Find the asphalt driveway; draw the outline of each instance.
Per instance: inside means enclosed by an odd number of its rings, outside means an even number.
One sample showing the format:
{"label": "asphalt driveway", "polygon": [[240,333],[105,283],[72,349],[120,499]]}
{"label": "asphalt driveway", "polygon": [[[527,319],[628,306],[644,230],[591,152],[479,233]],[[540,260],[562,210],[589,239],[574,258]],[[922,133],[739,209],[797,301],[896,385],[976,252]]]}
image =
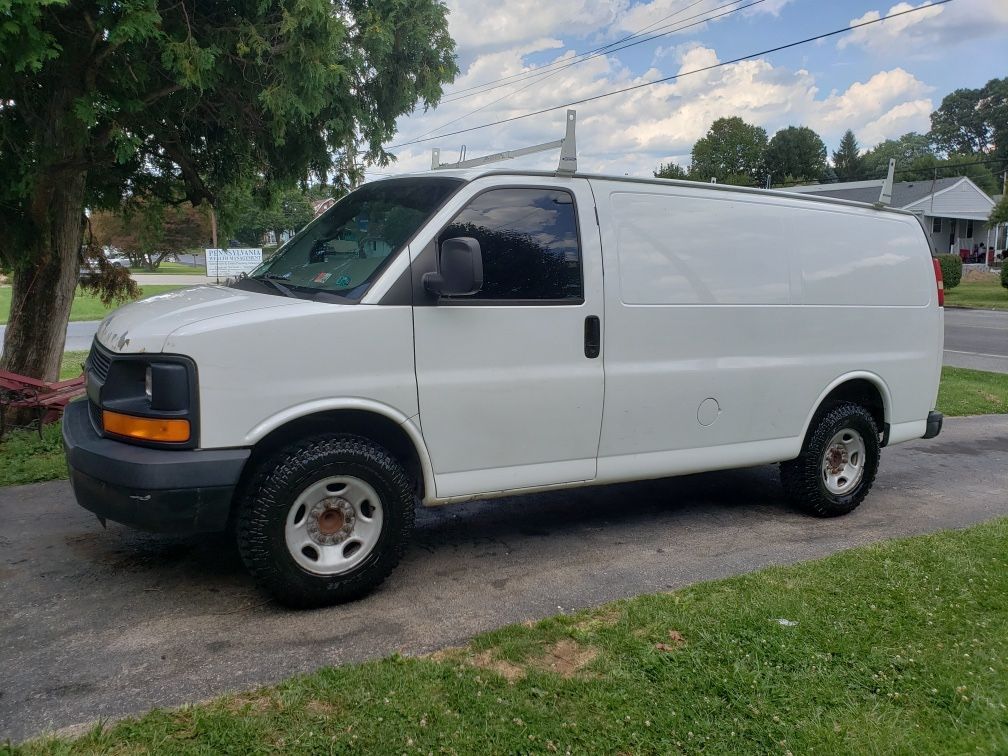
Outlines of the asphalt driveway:
{"label": "asphalt driveway", "polygon": [[147,535],[114,525],[103,531],[96,519],[76,506],[65,481],[0,490],[0,743],[84,722],[194,701],[316,669],[400,652],[412,655],[463,642],[475,633],[509,623],[575,610],[619,598],[821,556],[881,539],[965,526],[1008,514],[1008,415],[949,420],[940,437],[884,450],[881,474],[866,504],[847,518],[823,521],[794,513],[784,505],[775,466],[465,505],[420,513],[416,545],[379,593],[353,604],[300,614],[284,610],[259,595],[245,574],[232,543],[225,537],[178,538]]}

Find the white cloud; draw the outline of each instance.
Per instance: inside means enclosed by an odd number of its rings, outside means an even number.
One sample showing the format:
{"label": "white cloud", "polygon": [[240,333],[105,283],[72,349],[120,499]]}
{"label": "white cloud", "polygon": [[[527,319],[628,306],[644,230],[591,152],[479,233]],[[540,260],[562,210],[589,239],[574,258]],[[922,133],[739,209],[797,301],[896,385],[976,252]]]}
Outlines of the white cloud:
{"label": "white cloud", "polygon": [[[582,170],[647,176],[661,161],[687,163],[691,147],[717,117],[737,115],[771,132],[793,123],[814,127],[832,147],[847,128],[854,129],[863,148],[909,131],[928,129],[932,88],[900,67],[880,72],[863,82],[855,82],[844,90],[821,94],[813,73],[776,66],[762,58],[728,65],[577,106],[579,166]],[[613,56],[601,56],[558,72],[496,104],[495,100],[519,85],[444,104],[437,111],[400,120],[399,142],[408,141],[431,129],[481,106],[486,108],[443,131],[485,123],[660,78],[672,72],[653,69],[636,75]],[[463,143],[470,157],[555,139],[563,134],[563,110],[559,110],[515,122],[398,149],[399,161],[390,170],[397,172],[429,169],[431,146],[442,148],[442,160],[454,159]],[[539,70],[524,61],[524,53],[517,49],[490,53],[475,60],[458,84],[485,82],[489,71],[502,73]],[[715,50],[695,44],[680,46],[662,63],[676,61],[680,75],[719,62]],[[511,163],[517,167],[555,168],[558,155],[550,153]],[[534,46],[538,51],[553,49],[547,39]],[[556,56],[555,61],[570,56],[569,52]]]}
{"label": "white cloud", "polygon": [[[917,8],[921,10],[854,30],[838,40],[837,49],[844,49],[853,46],[860,46],[879,56],[922,57],[936,57],[947,53],[949,48],[965,44],[972,45],[980,38],[1008,33],[1008,2],[1004,0],[961,0],[941,6],[933,5],[929,0],[916,6],[904,1],[892,6],[885,14],[886,18]],[[884,15],[878,10],[872,10],[852,20],[851,25],[880,19]]]}
{"label": "white cloud", "polygon": [[[683,29],[683,33],[693,33],[704,28],[707,23],[700,23],[703,19],[726,14],[720,18],[728,18],[733,15],[731,6],[722,8],[720,3],[716,5],[706,4],[699,4],[694,0],[653,0],[632,5],[618,16],[615,23],[622,33],[630,33],[644,29],[646,34],[657,33],[689,25],[689,29]],[[793,0],[764,0],[759,4],[742,10],[743,15],[770,15],[777,16],[785,5],[789,4]]]}
{"label": "white cloud", "polygon": [[489,2],[482,0],[448,0],[450,33],[460,49],[470,51],[504,48],[542,37],[557,36],[581,36],[595,33],[600,29],[610,25],[625,6],[625,0],[609,0],[603,3],[596,0],[565,0],[561,2],[543,2],[539,0],[496,0]]}

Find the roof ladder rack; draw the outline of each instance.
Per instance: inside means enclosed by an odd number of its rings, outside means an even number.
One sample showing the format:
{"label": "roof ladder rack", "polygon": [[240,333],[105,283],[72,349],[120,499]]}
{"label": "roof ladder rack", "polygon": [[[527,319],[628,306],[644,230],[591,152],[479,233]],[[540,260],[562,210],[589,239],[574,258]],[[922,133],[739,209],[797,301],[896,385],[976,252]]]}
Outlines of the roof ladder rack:
{"label": "roof ladder rack", "polygon": [[878,209],[890,206],[892,201],[893,184],[896,160],[890,158],[889,163],[887,176],[883,183],[878,201],[873,205]]}
{"label": "roof ladder rack", "polygon": [[505,151],[478,158],[463,160],[453,163],[440,163],[440,151],[437,147],[432,150],[431,170],[469,168],[521,157],[527,155],[559,148],[561,152],[559,163],[556,173],[560,175],[573,175],[577,169],[576,140],[575,136],[576,116],[576,111],[572,109],[567,111],[565,136],[559,140],[518,149]]}

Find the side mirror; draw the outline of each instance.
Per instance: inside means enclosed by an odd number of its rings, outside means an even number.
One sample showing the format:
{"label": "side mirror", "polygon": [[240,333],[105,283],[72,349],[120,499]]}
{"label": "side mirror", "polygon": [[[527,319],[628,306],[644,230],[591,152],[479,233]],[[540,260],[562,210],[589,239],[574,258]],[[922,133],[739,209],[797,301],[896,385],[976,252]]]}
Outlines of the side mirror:
{"label": "side mirror", "polygon": [[459,237],[444,241],[441,246],[439,255],[438,272],[429,272],[424,275],[422,281],[425,289],[435,297],[471,295],[477,293],[483,285],[483,266],[481,249],[478,241],[470,237]]}

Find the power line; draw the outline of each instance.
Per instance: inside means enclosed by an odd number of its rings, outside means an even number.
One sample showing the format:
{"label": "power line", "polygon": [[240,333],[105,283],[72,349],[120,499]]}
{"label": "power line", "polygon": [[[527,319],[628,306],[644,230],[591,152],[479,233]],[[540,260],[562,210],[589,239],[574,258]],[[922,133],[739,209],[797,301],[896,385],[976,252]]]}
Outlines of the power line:
{"label": "power line", "polygon": [[[541,77],[589,60],[676,33],[739,10],[764,2],[760,0],[718,15],[702,18],[707,14],[731,5],[735,5],[744,0],[731,0],[701,13],[682,19],[680,23],[700,18],[701,20],[640,39],[636,39],[647,29],[684,12],[707,0],[697,0],[679,11],[668,15],[626,37],[590,51],[577,55],[572,60],[560,60],[536,70],[517,74],[452,92],[440,102],[444,104],[453,102],[514,84],[528,79]],[[637,41],[618,47],[624,42],[635,39]],[[667,24],[662,30],[674,24]],[[468,92],[472,94],[462,94]]]}
{"label": "power line", "polygon": [[952,2],[952,0],[935,0],[935,2],[882,17],[850,25],[846,27],[817,35],[800,40],[689,71],[664,77],[600,94],[552,106],[488,123],[457,130],[436,136],[415,139],[390,146],[389,150],[449,137],[520,120],[577,105],[617,95],[730,65],[842,34]]}
{"label": "power line", "polygon": [[[492,101],[420,134],[417,138],[424,137],[494,105],[532,87],[570,67],[586,61],[598,56],[593,55],[588,57],[570,62],[566,65],[549,72],[541,74],[533,81]],[[667,33],[671,34],[706,22],[733,13],[740,11],[761,3],[766,0],[755,0],[746,5],[740,6],[700,20],[691,24],[681,26]],[[739,0],[732,0],[730,2],[718,7],[719,8],[739,2]],[[604,54],[611,52],[616,52],[632,45],[627,46],[608,51]],[[488,89],[466,97],[472,97],[492,90]],[[632,44],[648,41],[648,38]],[[517,83],[523,80],[518,80],[512,83]]]}

